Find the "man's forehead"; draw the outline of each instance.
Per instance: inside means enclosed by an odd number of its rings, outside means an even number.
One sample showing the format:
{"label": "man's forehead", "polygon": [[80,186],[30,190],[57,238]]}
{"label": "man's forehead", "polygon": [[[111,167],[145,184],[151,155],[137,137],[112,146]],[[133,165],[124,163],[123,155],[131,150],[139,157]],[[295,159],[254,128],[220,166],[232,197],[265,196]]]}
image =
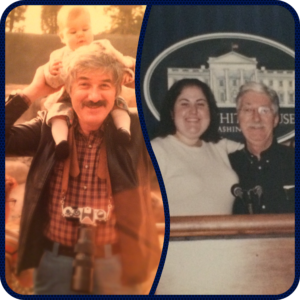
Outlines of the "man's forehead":
{"label": "man's forehead", "polygon": [[256,104],[256,103],[260,104],[261,102],[270,103],[271,103],[271,99],[270,99],[269,95],[266,94],[261,92],[251,91],[247,91],[241,98],[243,104]]}
{"label": "man's forehead", "polygon": [[85,70],[80,70],[77,72],[76,77],[77,80],[97,80],[113,81],[113,78],[112,71],[101,68],[97,69]]}

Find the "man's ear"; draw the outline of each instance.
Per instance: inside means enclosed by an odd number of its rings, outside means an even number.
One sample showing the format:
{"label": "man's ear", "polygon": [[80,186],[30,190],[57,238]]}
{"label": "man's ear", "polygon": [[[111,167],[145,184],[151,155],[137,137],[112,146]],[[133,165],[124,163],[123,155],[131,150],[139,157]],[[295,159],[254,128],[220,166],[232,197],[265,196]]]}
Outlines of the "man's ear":
{"label": "man's ear", "polygon": [[274,128],[277,127],[277,126],[279,122],[279,118],[280,120],[279,114],[277,114],[274,119],[274,127],[273,125]]}

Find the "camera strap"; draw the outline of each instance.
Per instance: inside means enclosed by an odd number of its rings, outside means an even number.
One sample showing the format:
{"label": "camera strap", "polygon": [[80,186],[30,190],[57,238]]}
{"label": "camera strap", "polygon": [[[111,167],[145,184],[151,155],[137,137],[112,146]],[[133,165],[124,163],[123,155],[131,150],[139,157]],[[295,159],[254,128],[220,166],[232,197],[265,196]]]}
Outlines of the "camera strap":
{"label": "camera strap", "polygon": [[[76,145],[74,137],[74,129],[72,125],[69,129],[68,141],[71,151],[71,155],[65,160],[64,164],[62,181],[61,190],[61,201],[62,213],[63,217],[70,219],[78,219],[81,224],[97,226],[97,222],[107,222],[111,216],[111,212],[113,208],[112,201],[112,193],[110,177],[109,175],[107,161],[107,153],[104,138],[102,140],[100,147],[99,161],[97,173],[97,176],[102,179],[105,179],[107,184],[107,191],[109,203],[106,211],[103,209],[95,209],[89,206],[83,207],[79,207],[65,206],[64,207],[68,188],[69,176],[78,176],[80,171],[79,171]],[[71,159],[72,161],[72,171],[71,168]]]}

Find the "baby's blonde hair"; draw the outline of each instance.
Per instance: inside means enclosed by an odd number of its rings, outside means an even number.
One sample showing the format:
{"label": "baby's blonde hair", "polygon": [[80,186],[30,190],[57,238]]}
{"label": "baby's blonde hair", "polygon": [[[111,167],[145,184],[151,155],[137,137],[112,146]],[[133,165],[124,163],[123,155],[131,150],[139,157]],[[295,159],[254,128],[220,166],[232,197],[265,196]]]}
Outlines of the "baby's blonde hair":
{"label": "baby's blonde hair", "polygon": [[87,8],[86,8],[83,6],[76,6],[64,5],[59,11],[57,17],[57,23],[59,32],[60,32],[64,29],[66,21],[69,19],[74,19],[83,14],[85,14],[89,16],[90,19],[90,13]]}

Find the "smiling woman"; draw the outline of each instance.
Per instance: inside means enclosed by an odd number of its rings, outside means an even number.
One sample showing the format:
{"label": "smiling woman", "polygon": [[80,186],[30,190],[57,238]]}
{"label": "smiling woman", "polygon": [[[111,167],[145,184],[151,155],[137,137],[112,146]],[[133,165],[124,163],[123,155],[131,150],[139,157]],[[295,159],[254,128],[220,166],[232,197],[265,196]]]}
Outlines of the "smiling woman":
{"label": "smiling woman", "polygon": [[[218,110],[214,96],[208,85],[196,79],[183,79],[176,82],[167,93],[161,112],[161,117],[157,137],[150,142],[152,146],[162,174],[167,193],[170,212],[170,216],[205,215],[214,215],[231,214],[234,198],[230,192],[231,186],[239,181],[230,165],[227,154],[238,149],[240,144],[225,139],[221,139],[218,132],[219,120]],[[213,185],[218,181],[218,189]]]}
{"label": "smiling woman", "polygon": [[186,86],[182,91],[175,103],[174,108],[173,114],[174,122],[176,129],[175,135],[179,140],[187,145],[192,146],[201,146],[201,141],[199,138],[206,130],[208,127],[210,122],[209,109],[208,104],[206,98],[201,89],[196,86]]}

